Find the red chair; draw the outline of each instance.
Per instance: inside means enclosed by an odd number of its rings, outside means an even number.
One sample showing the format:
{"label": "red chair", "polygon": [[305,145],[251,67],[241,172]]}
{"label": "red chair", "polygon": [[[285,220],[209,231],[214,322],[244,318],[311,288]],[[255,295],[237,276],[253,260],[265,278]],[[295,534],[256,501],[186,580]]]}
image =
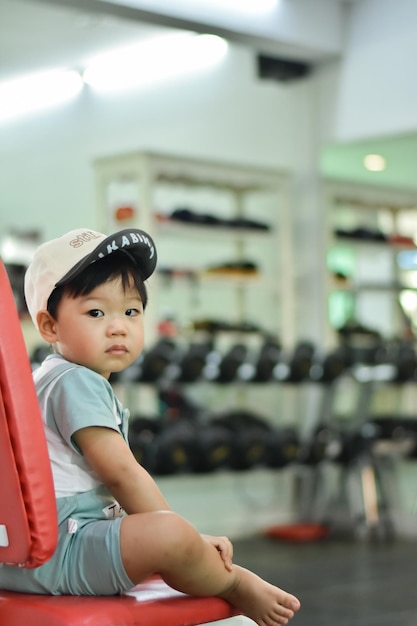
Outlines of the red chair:
{"label": "red chair", "polygon": [[[57,539],[57,519],[52,477],[43,427],[29,361],[12,292],[4,266],[0,260],[0,510],[0,562],[29,568],[39,566],[50,558],[54,551]],[[221,626],[253,623],[237,613],[228,603],[218,598],[197,598],[180,594],[168,586],[160,578],[152,578],[135,588],[135,596],[90,597],[68,596],[49,596],[0,591],[0,625],[5,626],[190,626],[221,620]]]}

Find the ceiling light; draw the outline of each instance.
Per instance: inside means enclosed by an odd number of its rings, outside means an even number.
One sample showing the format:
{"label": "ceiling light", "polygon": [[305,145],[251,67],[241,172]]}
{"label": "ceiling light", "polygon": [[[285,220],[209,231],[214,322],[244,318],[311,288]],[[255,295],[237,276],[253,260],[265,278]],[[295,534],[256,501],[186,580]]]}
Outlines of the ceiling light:
{"label": "ceiling light", "polygon": [[377,154],[367,154],[364,159],[364,165],[367,170],[375,172],[379,172],[386,169],[386,162],[385,158],[381,155]]}
{"label": "ceiling light", "polygon": [[[229,11],[230,10],[241,13],[264,13],[272,11],[277,6],[278,0],[209,0],[211,1],[206,3],[210,9],[215,8],[219,10]],[[194,4],[194,0],[193,1],[189,4]]]}
{"label": "ceiling light", "polygon": [[181,32],[171,35],[152,39],[121,49],[106,53],[95,58],[87,66],[83,74],[83,81],[99,91],[113,91],[146,85],[205,69],[218,63],[224,58],[227,50],[227,41],[215,35],[199,35]]}
{"label": "ceiling light", "polygon": [[0,121],[23,115],[59,104],[76,96],[82,88],[82,80],[80,74],[75,71],[67,70],[63,71],[53,71],[35,74],[22,78],[0,83]]}

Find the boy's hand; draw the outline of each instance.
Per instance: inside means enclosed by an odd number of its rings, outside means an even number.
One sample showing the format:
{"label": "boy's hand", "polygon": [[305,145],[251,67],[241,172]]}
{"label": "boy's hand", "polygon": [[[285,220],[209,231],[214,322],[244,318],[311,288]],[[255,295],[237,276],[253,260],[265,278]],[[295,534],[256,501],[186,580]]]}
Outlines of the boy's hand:
{"label": "boy's hand", "polygon": [[216,537],[208,535],[202,535],[203,538],[217,549],[224,563],[225,567],[228,571],[232,571],[233,546],[230,540],[226,536],[220,537]]}

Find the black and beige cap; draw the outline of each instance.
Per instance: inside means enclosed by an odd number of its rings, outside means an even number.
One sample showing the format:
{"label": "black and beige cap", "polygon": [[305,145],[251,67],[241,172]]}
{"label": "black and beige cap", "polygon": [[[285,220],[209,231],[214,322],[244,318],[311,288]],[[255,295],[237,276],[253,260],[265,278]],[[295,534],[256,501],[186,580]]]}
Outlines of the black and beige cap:
{"label": "black and beige cap", "polygon": [[62,236],[42,244],[36,251],[25,275],[25,296],[28,309],[34,323],[37,328],[36,318],[39,311],[46,310],[48,300],[54,289],[68,282],[85,270],[89,265],[117,251],[124,251],[130,256],[140,269],[144,281],[154,272],[157,261],[157,254],[154,242],[149,234],[139,229],[134,228],[121,230],[111,235],[106,235],[87,228],[81,228],[69,232]]}

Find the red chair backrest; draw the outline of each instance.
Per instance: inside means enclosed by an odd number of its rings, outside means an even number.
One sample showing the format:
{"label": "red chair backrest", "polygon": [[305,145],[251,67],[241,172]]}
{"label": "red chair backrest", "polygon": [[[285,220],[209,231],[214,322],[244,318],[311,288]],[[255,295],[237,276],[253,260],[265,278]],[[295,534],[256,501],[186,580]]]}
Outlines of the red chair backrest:
{"label": "red chair backrest", "polygon": [[36,567],[47,561],[52,555],[57,543],[57,516],[52,475],[42,420],[33,381],[31,368],[10,283],[4,266],[0,259],[0,485],[0,562],[19,565],[25,567]]}

